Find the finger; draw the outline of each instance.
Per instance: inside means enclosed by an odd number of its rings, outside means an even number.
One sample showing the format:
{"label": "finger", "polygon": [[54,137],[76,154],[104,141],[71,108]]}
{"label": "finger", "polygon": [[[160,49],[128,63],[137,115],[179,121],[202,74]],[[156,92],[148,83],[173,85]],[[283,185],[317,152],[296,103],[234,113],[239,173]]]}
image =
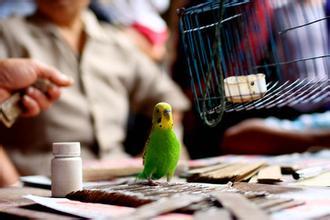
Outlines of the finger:
{"label": "finger", "polygon": [[3,89],[0,88],[0,103],[10,97],[10,94],[7,90]]}
{"label": "finger", "polygon": [[34,61],[37,67],[37,74],[39,77],[48,79],[56,85],[59,86],[69,86],[73,84],[73,79],[59,72],[59,71],[52,67],[46,65],[37,61]]}
{"label": "finger", "polygon": [[20,59],[12,58],[10,59],[0,60],[0,87],[5,88],[10,90],[14,90],[26,87],[34,83],[37,78],[36,70],[36,66],[32,60],[28,59]]}
{"label": "finger", "polygon": [[25,111],[22,114],[22,116],[26,117],[30,117],[35,116],[39,114],[41,110],[36,101],[30,97],[26,95],[24,95],[22,100],[23,106]]}
{"label": "finger", "polygon": [[59,98],[61,94],[61,90],[57,87],[54,86],[50,88],[47,92],[47,96],[49,100],[49,101],[53,102],[59,99]]}
{"label": "finger", "polygon": [[31,87],[29,87],[27,91],[27,95],[28,95],[37,102],[38,106],[43,110],[47,110],[50,106],[51,105],[51,101],[46,97],[46,95],[39,90],[35,88]]}

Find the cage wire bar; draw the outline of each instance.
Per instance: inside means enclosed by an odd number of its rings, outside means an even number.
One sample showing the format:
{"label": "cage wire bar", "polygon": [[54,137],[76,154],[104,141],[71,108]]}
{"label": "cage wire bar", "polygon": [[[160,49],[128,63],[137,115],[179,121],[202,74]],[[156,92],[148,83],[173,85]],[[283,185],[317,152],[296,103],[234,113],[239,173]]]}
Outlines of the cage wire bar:
{"label": "cage wire bar", "polygon": [[220,122],[224,112],[230,112],[257,109],[290,106],[313,105],[329,101],[329,72],[330,62],[328,32],[327,26],[328,18],[325,14],[324,6],[320,4],[312,4],[311,1],[297,0],[220,0],[218,1],[211,1],[188,8],[179,10],[180,22],[180,33],[184,46],[195,104],[200,116],[207,125],[214,126]]}

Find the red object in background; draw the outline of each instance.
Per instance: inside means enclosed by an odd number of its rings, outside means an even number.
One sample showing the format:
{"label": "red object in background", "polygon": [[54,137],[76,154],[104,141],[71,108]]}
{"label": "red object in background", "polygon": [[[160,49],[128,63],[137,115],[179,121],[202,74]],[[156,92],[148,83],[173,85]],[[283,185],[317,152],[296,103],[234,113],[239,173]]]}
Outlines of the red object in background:
{"label": "red object in background", "polygon": [[155,31],[143,25],[136,22],[132,24],[133,29],[134,28],[140,33],[153,45],[161,45],[165,44],[168,38],[168,33],[167,29],[165,29],[162,31]]}
{"label": "red object in background", "polygon": [[[259,52],[263,51],[260,49],[263,48],[267,46],[269,39],[269,30],[273,12],[270,4],[269,0],[255,0],[253,3],[252,8],[253,6],[253,12],[251,17],[248,23],[247,34],[250,36],[246,39],[250,42],[247,42],[250,47],[251,47],[254,59],[259,62],[262,57],[264,55]],[[240,48],[243,49],[246,42],[242,42]]]}

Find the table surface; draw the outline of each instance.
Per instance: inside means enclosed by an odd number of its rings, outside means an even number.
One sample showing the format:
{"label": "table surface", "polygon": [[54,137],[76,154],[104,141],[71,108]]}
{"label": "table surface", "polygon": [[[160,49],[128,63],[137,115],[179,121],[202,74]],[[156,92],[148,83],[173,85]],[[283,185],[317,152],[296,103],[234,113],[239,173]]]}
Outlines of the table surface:
{"label": "table surface", "polygon": [[[51,191],[46,189],[42,189],[29,187],[10,187],[8,188],[0,188],[0,219],[5,218],[14,218],[18,217],[27,218],[58,219],[64,219],[81,218],[76,216],[75,216],[61,212],[39,205],[32,201],[22,197],[29,194],[37,196],[50,197],[51,195]],[[291,191],[299,191],[303,192],[307,190],[314,190],[313,192],[325,193],[327,197],[330,195],[330,188],[324,187],[311,187],[301,188],[281,186],[270,185],[260,184],[252,184],[248,183],[238,182],[239,183],[234,183],[234,187],[242,191],[252,191],[256,192],[267,191],[273,194],[282,194]],[[328,206],[330,204],[330,200],[327,199]]]}
{"label": "table surface", "polygon": [[55,211],[39,205],[32,201],[24,198],[22,196],[30,194],[49,197],[51,194],[50,190],[42,189],[27,187],[9,187],[0,189],[0,219],[4,218],[17,217],[29,218],[36,219],[34,218],[51,219],[72,219],[73,216],[67,215],[67,214]]}

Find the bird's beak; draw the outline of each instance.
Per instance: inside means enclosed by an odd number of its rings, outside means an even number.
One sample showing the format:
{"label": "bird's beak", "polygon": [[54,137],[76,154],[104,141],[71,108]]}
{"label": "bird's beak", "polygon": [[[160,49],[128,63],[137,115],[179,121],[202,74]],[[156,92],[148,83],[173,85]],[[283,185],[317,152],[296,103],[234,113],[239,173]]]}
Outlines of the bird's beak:
{"label": "bird's beak", "polygon": [[165,110],[164,111],[164,116],[168,121],[170,118],[171,110],[167,110],[169,109]]}

